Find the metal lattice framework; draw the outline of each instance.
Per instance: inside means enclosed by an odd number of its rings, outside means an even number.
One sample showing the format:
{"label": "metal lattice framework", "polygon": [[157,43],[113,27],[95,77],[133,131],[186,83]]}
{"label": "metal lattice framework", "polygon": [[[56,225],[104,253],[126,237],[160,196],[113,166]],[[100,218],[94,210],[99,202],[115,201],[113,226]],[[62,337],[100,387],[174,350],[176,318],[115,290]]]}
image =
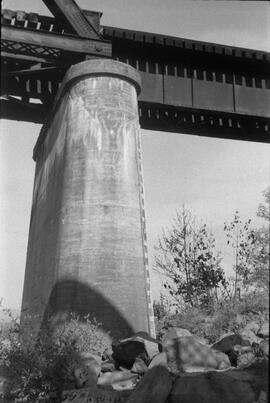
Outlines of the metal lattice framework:
{"label": "metal lattice framework", "polygon": [[1,42],[1,51],[4,52],[11,53],[20,54],[28,56],[34,56],[39,57],[50,58],[54,60],[60,57],[61,57],[62,51],[59,49],[44,46],[40,46],[26,43],[22,42],[18,43],[13,41],[4,40],[2,41]]}

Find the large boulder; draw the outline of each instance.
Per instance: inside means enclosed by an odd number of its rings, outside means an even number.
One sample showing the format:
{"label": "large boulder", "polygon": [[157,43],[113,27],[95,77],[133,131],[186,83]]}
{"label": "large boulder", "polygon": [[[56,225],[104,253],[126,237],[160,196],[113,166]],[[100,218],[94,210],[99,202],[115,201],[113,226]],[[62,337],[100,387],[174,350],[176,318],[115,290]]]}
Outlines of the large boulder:
{"label": "large boulder", "polygon": [[134,388],[137,383],[139,379],[139,378],[138,374],[131,373],[131,372],[127,370],[123,371],[118,371],[116,370],[112,372],[106,372],[101,374],[98,379],[98,385],[104,387],[109,386],[113,388],[115,390],[121,391],[122,390],[130,390]]}
{"label": "large boulder", "polygon": [[151,337],[148,333],[144,332],[140,331],[142,332],[138,332],[132,337],[136,340],[144,342],[145,348],[150,359],[151,359],[157,354],[162,351],[162,343],[158,340]]}
{"label": "large boulder", "polygon": [[157,354],[162,351],[162,344],[157,340],[148,335],[148,333],[144,332],[137,332],[136,334],[129,338],[121,340],[112,344],[112,348],[113,352],[112,357],[116,362],[120,366],[124,366],[130,369],[133,365],[137,357],[141,358],[148,364],[153,357]]}
{"label": "large boulder", "polygon": [[123,366],[129,369],[132,367],[137,357],[142,358],[147,361],[148,357],[144,344],[142,342],[133,340],[126,340],[128,341],[115,342],[112,344],[112,348],[113,352],[112,356],[114,360],[118,366]]}
{"label": "large boulder", "polygon": [[230,333],[230,334],[223,335],[217,342],[213,344],[211,348],[215,350],[217,350],[226,354],[229,358],[230,362],[232,366],[237,366],[237,362],[238,354],[235,350],[234,346],[250,346],[250,341],[246,340],[239,334]]}
{"label": "large boulder", "polygon": [[87,353],[83,353],[80,357],[80,363],[74,370],[75,381],[78,388],[95,386],[97,383],[98,377],[101,371],[101,358]]}
{"label": "large boulder", "polygon": [[150,363],[148,367],[148,369],[150,369],[157,366],[163,366],[167,368],[168,368],[167,359],[166,353],[165,352],[161,352],[154,357],[153,358]]}
{"label": "large boulder", "polygon": [[101,363],[101,372],[103,373],[108,372],[112,372],[116,370],[114,362],[110,361],[111,360],[106,360]]}
{"label": "large boulder", "polygon": [[253,403],[257,401],[262,393],[266,394],[268,389],[267,382],[267,368],[264,362],[255,365],[245,370],[232,369],[220,372],[211,372],[195,374],[183,374],[177,377],[168,399],[168,403],[218,403]]}
{"label": "large boulder", "polygon": [[192,337],[200,342],[200,343],[205,344],[206,344],[205,340],[199,337],[194,335],[188,330],[183,328],[176,327],[172,327],[167,330],[162,339],[162,344],[166,344],[169,340],[176,339],[180,337],[184,337],[189,336],[187,337]]}
{"label": "large boulder", "polygon": [[269,322],[267,321],[263,323],[257,333],[257,337],[258,336],[262,338],[269,338]]}
{"label": "large boulder", "polygon": [[256,348],[255,348],[251,346],[246,346],[236,345],[232,348],[237,356],[237,368],[244,368],[249,366],[257,360],[257,355]]}
{"label": "large boulder", "polygon": [[260,327],[259,323],[256,321],[252,321],[248,323],[247,323],[245,327],[243,328],[244,332],[246,330],[251,330],[255,335],[259,331]]}
{"label": "large boulder", "polygon": [[[255,327],[253,328],[257,330],[252,330],[252,326],[251,326],[253,323],[252,322],[246,326],[245,327],[244,329],[240,331],[240,334],[243,339],[247,341],[252,345],[259,345],[261,341],[261,340],[256,334],[259,326],[258,325],[256,329]],[[255,325],[255,322],[254,324]]]}
{"label": "large boulder", "polygon": [[125,391],[121,392],[110,389],[111,390],[107,390],[96,387],[92,387],[90,388],[86,388],[77,390],[67,390],[63,392],[62,397],[62,403],[87,403],[91,402],[96,403],[125,403],[130,393],[129,391]]}
{"label": "large boulder", "polygon": [[238,355],[238,359],[237,357],[237,368],[242,369],[248,367],[252,364],[256,362],[257,358],[254,351],[248,351]]}
{"label": "large boulder", "polygon": [[134,373],[141,374],[141,375],[147,372],[148,368],[145,362],[141,358],[137,357],[131,369],[131,372]]}
{"label": "large boulder", "polygon": [[263,340],[259,345],[258,349],[260,353],[261,356],[268,360],[269,358],[269,340]]}
{"label": "large boulder", "polygon": [[212,349],[208,346],[201,343],[192,336],[185,336],[167,340],[163,344],[164,350],[166,354],[168,366],[171,372],[176,373],[183,371],[188,371],[188,372],[205,370],[216,369],[225,369],[230,367],[230,363],[228,357],[223,353]]}
{"label": "large boulder", "polygon": [[141,380],[138,384],[135,389],[131,394],[126,403],[165,403],[170,392],[172,387],[172,381],[168,369],[161,365],[162,366],[157,366],[149,370],[146,374]]}
{"label": "large boulder", "polygon": [[189,336],[193,336],[187,329],[176,327],[172,327],[168,329],[168,330],[165,334],[163,338],[163,343],[165,343],[169,340],[181,337]]}

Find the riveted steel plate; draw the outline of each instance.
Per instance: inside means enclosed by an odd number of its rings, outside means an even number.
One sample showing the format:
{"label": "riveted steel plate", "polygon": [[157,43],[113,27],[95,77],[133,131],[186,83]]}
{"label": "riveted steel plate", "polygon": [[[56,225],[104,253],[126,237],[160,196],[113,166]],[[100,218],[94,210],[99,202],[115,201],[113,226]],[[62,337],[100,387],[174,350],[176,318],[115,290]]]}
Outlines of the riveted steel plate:
{"label": "riveted steel plate", "polygon": [[164,76],[164,103],[170,105],[189,107],[193,106],[192,105],[192,92],[191,79],[182,77],[170,76]]}
{"label": "riveted steel plate", "polygon": [[235,85],[235,96],[236,112],[241,113],[270,117],[270,90],[261,88],[246,87],[238,85]]}
{"label": "riveted steel plate", "polygon": [[233,97],[233,88],[232,84],[220,83],[218,82],[206,81],[194,79],[193,81],[194,107],[202,109],[211,109],[221,111],[230,112],[234,112]]}
{"label": "riveted steel plate", "polygon": [[157,103],[163,103],[163,76],[160,74],[153,74],[139,71],[142,79],[142,85],[141,92],[138,98],[141,102],[142,101]]}

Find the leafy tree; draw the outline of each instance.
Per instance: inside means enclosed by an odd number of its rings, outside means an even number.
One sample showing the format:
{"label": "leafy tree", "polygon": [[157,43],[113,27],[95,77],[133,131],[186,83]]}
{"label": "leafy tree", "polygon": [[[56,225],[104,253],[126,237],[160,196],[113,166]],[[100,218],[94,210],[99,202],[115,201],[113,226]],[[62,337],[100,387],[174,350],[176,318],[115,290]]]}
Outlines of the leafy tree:
{"label": "leafy tree", "polygon": [[252,271],[250,277],[250,284],[260,289],[265,289],[263,290],[269,291],[269,282],[270,260],[270,185],[263,193],[265,204],[261,203],[258,208],[257,215],[262,218],[266,221],[266,225],[254,231],[254,245],[255,243],[254,251],[252,259]]}
{"label": "leafy tree", "polygon": [[235,212],[233,220],[229,223],[225,223],[224,227],[227,237],[227,243],[231,245],[235,252],[235,259],[234,268],[235,272],[234,285],[234,297],[236,297],[238,286],[244,286],[246,291],[250,289],[264,290],[269,291],[269,279],[270,261],[269,256],[270,252],[270,186],[263,192],[265,203],[260,203],[257,213],[258,216],[263,218],[267,223],[267,225],[257,229],[251,228],[251,220],[244,222],[242,222],[238,211]]}
{"label": "leafy tree", "polygon": [[182,301],[191,306],[207,305],[212,298],[211,293],[215,292],[221,283],[225,281],[224,274],[220,265],[221,261],[220,254],[216,252],[215,245],[215,239],[208,231],[206,224],[197,225],[196,220],[189,210],[183,207],[181,211],[177,211],[170,228],[163,231],[156,248],[155,264],[155,268],[165,274],[168,279],[164,286],[175,300],[175,305],[180,306]]}
{"label": "leafy tree", "polygon": [[252,268],[250,271],[249,277],[247,280],[247,284],[256,288],[261,289],[269,290],[269,268],[270,270],[269,263],[269,231],[264,227],[254,231],[254,248],[253,255],[251,260],[252,264]]}
{"label": "leafy tree", "polygon": [[263,190],[263,194],[265,201],[266,204],[260,203],[258,209],[257,214],[258,216],[263,218],[267,221],[270,222],[270,185],[264,192]]}
{"label": "leafy tree", "polygon": [[160,320],[168,314],[169,310],[168,302],[167,301],[164,295],[161,292],[160,296],[160,300],[158,301],[154,301],[153,305],[154,315],[157,320]]}
{"label": "leafy tree", "polygon": [[224,230],[226,233],[227,240],[227,244],[231,246],[234,250],[235,254],[235,262],[233,266],[235,272],[234,283],[234,298],[236,298],[238,289],[242,285],[246,286],[248,282],[250,273],[252,269],[252,259],[254,251],[255,237],[254,231],[250,228],[251,222],[251,218],[245,222],[241,220],[238,210],[234,214],[233,220],[229,223],[225,222],[224,225]]}

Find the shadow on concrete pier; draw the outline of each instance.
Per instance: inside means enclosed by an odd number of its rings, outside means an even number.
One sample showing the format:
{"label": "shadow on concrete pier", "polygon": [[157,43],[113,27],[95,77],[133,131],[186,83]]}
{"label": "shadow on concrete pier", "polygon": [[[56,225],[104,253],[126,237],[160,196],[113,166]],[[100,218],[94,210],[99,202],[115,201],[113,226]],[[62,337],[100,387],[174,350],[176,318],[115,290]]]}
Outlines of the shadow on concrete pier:
{"label": "shadow on concrete pier", "polygon": [[80,321],[85,321],[85,317],[88,316],[90,320],[94,318],[101,324],[101,329],[113,339],[118,339],[128,337],[134,334],[134,330],[123,316],[112,304],[112,303],[101,294],[88,285],[86,285],[78,281],[72,280],[65,280],[59,282],[54,286],[49,298],[49,301],[45,310],[40,330],[41,332],[47,326],[49,321],[54,326],[60,325],[67,321],[71,313],[78,317]]}

